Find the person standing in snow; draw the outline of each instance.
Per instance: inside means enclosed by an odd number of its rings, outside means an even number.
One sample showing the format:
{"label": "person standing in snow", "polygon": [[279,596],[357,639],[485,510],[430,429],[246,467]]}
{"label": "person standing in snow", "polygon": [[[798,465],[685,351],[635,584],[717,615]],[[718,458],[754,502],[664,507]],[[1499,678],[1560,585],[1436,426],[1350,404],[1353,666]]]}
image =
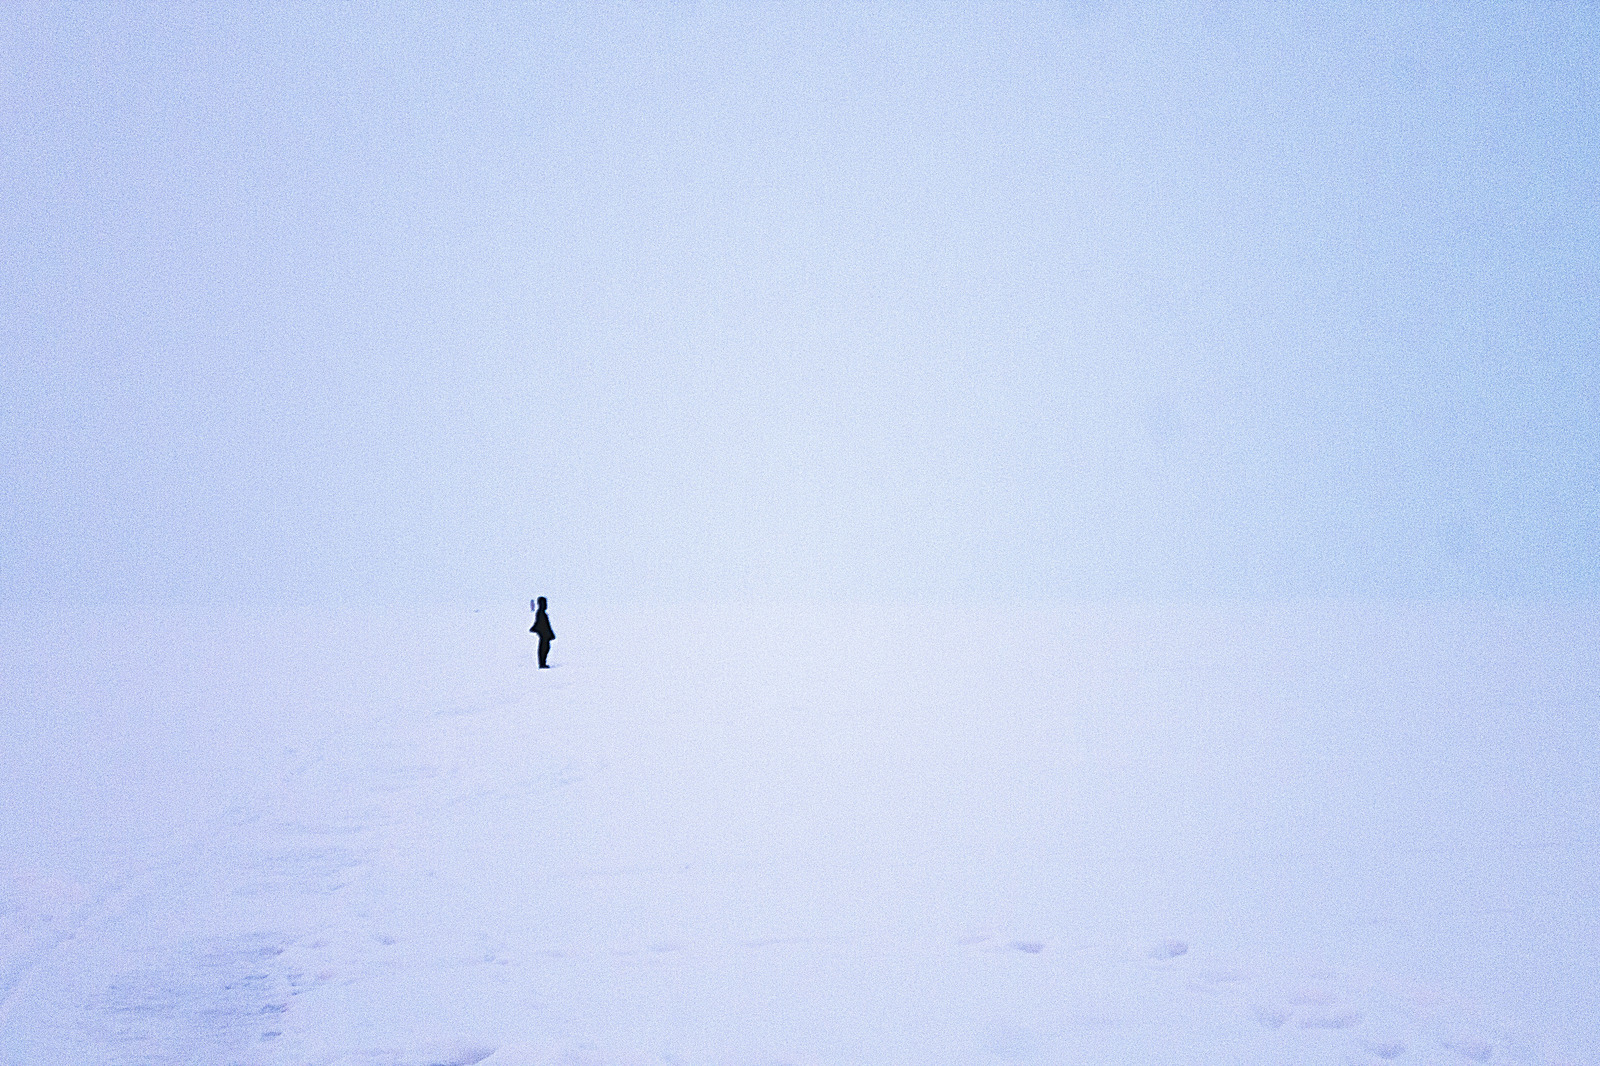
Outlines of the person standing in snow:
{"label": "person standing in snow", "polygon": [[538,664],[541,669],[548,668],[546,660],[551,644],[555,636],[546,612],[547,603],[546,598],[541,596],[537,598],[535,609],[536,613],[534,623],[529,632],[539,635],[538,658]]}

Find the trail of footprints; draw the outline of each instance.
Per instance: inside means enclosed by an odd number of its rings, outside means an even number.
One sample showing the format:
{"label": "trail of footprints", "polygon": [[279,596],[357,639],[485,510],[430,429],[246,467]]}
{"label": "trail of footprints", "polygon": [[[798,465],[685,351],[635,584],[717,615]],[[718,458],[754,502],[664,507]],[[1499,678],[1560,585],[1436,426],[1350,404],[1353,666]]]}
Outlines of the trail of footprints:
{"label": "trail of footprints", "polygon": [[[1471,1066],[1476,1063],[1543,1063],[1551,1061],[1478,1032],[1432,988],[1387,987],[1330,970],[1275,975],[1196,962],[1185,939],[1169,938],[1152,942],[1141,952],[1125,952],[1124,964],[1140,963],[1152,970],[1186,978],[1174,991],[1205,1013],[1204,1001],[1214,1001],[1209,1010],[1225,1009],[1239,1019],[1241,1028],[1260,1027],[1281,1045],[1282,1053],[1298,1057],[1320,1051],[1344,1066],[1376,1066],[1422,1064],[1429,1066]],[[965,949],[1020,957],[1096,953],[1090,948],[1067,948],[1042,939],[1014,938],[987,932],[965,935],[956,942]],[[1086,965],[1116,966],[1113,959],[1104,958]]]}
{"label": "trail of footprints", "polygon": [[[1282,1061],[1324,1062],[1355,1066],[1424,1064],[1428,1066],[1470,1066],[1481,1063],[1537,1061],[1516,1055],[1504,1045],[1483,1037],[1442,1032],[1424,1010],[1400,997],[1329,972],[1286,976],[1256,975],[1236,969],[1197,967],[1184,940],[1168,939],[1152,943],[1145,951],[1124,953],[1122,963],[1178,978],[1169,985],[1175,992],[1211,1000],[1240,1016],[1241,1025],[1255,1026],[1282,1040]],[[622,1066],[685,1066],[668,1056],[586,1044],[534,1048],[521,1046],[496,1047],[467,1043],[451,1047],[367,1050],[339,1059],[340,1066]],[[372,948],[308,938],[285,949],[251,948],[256,957],[289,964],[282,981],[272,983],[287,994],[261,1008],[259,1020],[263,1042],[278,1037],[272,1022],[292,998],[328,982],[347,979],[353,955]],[[959,938],[961,949],[1011,956],[1022,966],[1065,950],[1043,940],[981,934]],[[684,944],[652,944],[638,954],[677,954]],[[374,934],[376,943],[393,943],[392,938]],[[550,957],[569,956],[571,952],[551,949]],[[499,961],[492,951],[483,962]]]}

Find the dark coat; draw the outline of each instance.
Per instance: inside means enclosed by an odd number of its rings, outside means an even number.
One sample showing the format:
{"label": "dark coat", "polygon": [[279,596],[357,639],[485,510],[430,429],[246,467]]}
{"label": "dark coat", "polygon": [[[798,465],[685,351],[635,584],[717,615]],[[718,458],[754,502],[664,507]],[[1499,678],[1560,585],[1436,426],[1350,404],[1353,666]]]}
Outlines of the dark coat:
{"label": "dark coat", "polygon": [[546,612],[542,609],[537,611],[533,626],[530,629],[530,633],[535,633],[547,640],[554,640],[555,636]]}

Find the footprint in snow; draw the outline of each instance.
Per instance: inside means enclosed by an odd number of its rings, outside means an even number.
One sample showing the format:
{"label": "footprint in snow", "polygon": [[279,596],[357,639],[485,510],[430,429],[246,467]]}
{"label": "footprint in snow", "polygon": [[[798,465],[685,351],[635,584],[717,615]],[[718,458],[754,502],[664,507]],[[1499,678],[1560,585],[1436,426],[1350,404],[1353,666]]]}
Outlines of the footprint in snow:
{"label": "footprint in snow", "polygon": [[1180,939],[1170,938],[1161,941],[1152,946],[1147,953],[1149,958],[1161,961],[1169,960],[1187,954],[1189,947],[1188,943]]}
{"label": "footprint in snow", "polygon": [[1273,1030],[1278,1030],[1286,1023],[1290,1015],[1286,1011],[1272,1007],[1261,1006],[1256,1008],[1254,1012],[1256,1019],[1263,1027]]}

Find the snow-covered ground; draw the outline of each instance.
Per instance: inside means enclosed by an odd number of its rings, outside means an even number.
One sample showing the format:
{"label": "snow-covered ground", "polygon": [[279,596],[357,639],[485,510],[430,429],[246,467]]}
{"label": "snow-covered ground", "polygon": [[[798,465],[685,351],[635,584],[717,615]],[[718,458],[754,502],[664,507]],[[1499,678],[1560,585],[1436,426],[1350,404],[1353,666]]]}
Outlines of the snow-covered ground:
{"label": "snow-covered ground", "polygon": [[1600,1063],[1600,610],[1569,608],[1247,605],[1222,608],[1097,607],[1034,613],[822,608],[661,612],[569,609],[555,602],[553,670],[537,671],[522,604],[391,616],[17,617],[4,621],[0,798],[0,1064],[766,1064]]}

